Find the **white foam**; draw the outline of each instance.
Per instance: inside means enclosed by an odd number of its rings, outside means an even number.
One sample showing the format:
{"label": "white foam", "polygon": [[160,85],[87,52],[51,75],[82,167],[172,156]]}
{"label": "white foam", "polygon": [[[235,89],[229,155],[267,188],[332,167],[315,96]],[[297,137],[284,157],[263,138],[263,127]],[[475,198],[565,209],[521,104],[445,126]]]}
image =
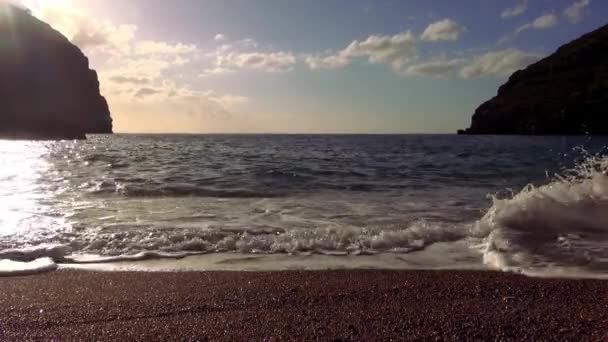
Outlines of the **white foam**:
{"label": "white foam", "polygon": [[149,260],[160,260],[164,259],[177,260],[190,256],[206,254],[203,252],[193,252],[171,253],[149,252],[141,252],[136,254],[130,255],[106,256],[79,254],[73,255],[65,258],[65,263],[80,264],[93,264],[110,263],[131,262],[135,262]]}
{"label": "white foam", "polygon": [[510,199],[494,198],[493,205],[483,218],[479,220],[472,231],[472,235],[484,238],[483,250],[485,263],[493,268],[506,271],[512,271],[539,276],[574,274],[580,276],[601,278],[608,275],[608,158],[590,158],[563,176],[557,176],[555,180],[546,185],[539,187],[528,186]]}
{"label": "white foam", "polygon": [[64,260],[66,255],[70,254],[72,250],[68,245],[50,245],[44,244],[39,246],[27,247],[20,249],[12,249],[0,251],[0,259],[5,259],[20,262],[30,262],[41,259],[48,258],[55,261],[60,262]]}
{"label": "white foam", "polygon": [[337,256],[305,253],[295,254],[252,254],[230,253],[212,253],[203,255],[191,256],[179,259],[150,259],[139,261],[128,261],[104,263],[69,264],[60,264],[61,268],[68,269],[106,271],[135,271],[154,272],[177,271],[271,271],[294,270],[362,269],[424,270],[465,269],[481,270],[485,268],[481,263],[479,254],[468,248],[465,241],[453,243],[438,243],[430,246],[425,250],[405,255],[392,253],[381,253],[370,255],[341,254]]}
{"label": "white foam", "polygon": [[53,271],[57,269],[57,265],[50,257],[45,257],[28,262],[24,262],[2,259],[4,260],[0,260],[0,277],[13,276],[19,276],[37,274],[46,272]]}

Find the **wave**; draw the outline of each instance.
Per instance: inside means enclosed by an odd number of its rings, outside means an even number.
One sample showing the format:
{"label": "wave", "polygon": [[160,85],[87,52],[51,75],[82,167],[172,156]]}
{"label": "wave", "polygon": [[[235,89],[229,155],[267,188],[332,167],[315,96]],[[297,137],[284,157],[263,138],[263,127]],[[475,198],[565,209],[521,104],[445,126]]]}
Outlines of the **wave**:
{"label": "wave", "polygon": [[[434,244],[464,242],[479,252],[479,260],[492,269],[542,276],[608,277],[608,156],[589,156],[573,169],[556,176],[544,186],[529,185],[518,193],[507,196],[493,196],[491,206],[478,221],[455,223],[420,219],[403,225],[376,227],[335,226],[330,228],[294,229],[263,225],[192,228],[159,227],[154,225],[138,227],[120,225],[81,230],[70,235],[57,235],[52,242],[57,245],[44,245],[0,251],[0,259],[5,264],[10,261],[11,265],[0,265],[0,276],[20,268],[35,272],[49,270],[61,263],[105,263],[154,259],[177,259],[192,255],[212,253],[325,255],[333,256],[355,255],[372,255],[386,253],[408,254],[421,251]],[[247,195],[235,190],[212,194],[218,196]],[[112,191],[122,191],[111,184]]]}
{"label": "wave", "polygon": [[282,253],[311,253],[315,254],[342,253],[358,254],[388,252],[407,253],[421,249],[436,242],[459,240],[466,236],[466,229],[461,226],[445,225],[419,220],[403,228],[375,228],[337,227],[333,228],[286,230],[274,227],[261,226],[248,228],[230,227],[207,229],[187,229],[171,230],[161,229],[138,231],[122,231],[114,232],[112,228],[104,232],[98,232],[70,243],[79,250],[106,255],[124,255],[147,251],[160,251],[165,253],[186,252],[230,252],[267,254]]}
{"label": "wave", "polygon": [[539,187],[527,186],[522,191],[507,199],[493,198],[493,204],[483,218],[477,222],[472,231],[473,236],[483,237],[483,260],[489,266],[496,269],[538,275],[555,273],[566,274],[570,272],[608,275],[608,157],[589,156],[575,168],[555,177],[550,183]]}
{"label": "wave", "polygon": [[403,254],[419,251],[437,242],[455,241],[466,238],[466,226],[443,225],[419,220],[403,228],[341,228],[286,230],[278,228],[261,226],[244,229],[231,227],[208,229],[184,229],[124,230],[122,226],[110,227],[94,232],[89,232],[62,244],[54,245],[44,245],[0,252],[0,259],[8,259],[21,262],[32,262],[45,257],[57,263],[102,263],[156,259],[179,259],[187,256],[214,253],[270,254],[327,255],[331,256],[350,255],[372,255],[382,253],[398,253]]}

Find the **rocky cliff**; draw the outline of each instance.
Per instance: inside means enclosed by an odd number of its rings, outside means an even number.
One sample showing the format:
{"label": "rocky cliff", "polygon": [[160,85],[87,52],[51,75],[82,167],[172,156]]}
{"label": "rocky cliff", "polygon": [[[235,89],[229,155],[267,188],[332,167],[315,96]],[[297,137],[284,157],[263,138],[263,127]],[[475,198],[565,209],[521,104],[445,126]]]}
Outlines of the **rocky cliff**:
{"label": "rocky cliff", "polygon": [[524,134],[528,135],[539,134],[608,134],[608,24],[576,40],[561,47],[552,55],[522,70],[515,72],[509,79],[507,83],[501,86],[496,97],[481,105],[474,113],[471,128],[458,132],[469,134]]}
{"label": "rocky cliff", "polygon": [[30,15],[28,11],[5,3],[0,2],[0,137],[9,138],[40,138],[61,139],[84,138],[86,133],[112,133],[112,121],[106,100],[100,94],[97,73],[89,68],[89,62],[86,56],[64,36],[45,23]]}

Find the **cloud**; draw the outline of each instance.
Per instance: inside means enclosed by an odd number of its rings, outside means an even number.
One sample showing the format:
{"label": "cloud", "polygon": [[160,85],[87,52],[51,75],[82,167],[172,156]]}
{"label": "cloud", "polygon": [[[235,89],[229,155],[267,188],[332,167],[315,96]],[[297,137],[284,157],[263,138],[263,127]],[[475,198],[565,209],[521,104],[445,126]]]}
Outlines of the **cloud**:
{"label": "cloud", "polygon": [[[120,107],[128,107],[139,112],[152,112],[162,115],[181,116],[185,115],[213,117],[217,119],[230,117],[234,110],[238,110],[244,104],[251,100],[245,96],[219,92],[212,90],[199,90],[187,84],[178,84],[174,79],[161,77],[144,84],[140,84],[128,79],[124,80],[113,78],[115,82],[127,81],[119,84],[123,88],[119,90],[115,88],[116,83],[104,83],[104,91],[109,88],[115,90],[110,92],[109,100],[115,103]],[[163,113],[157,112],[160,107],[167,111]]]}
{"label": "cloud", "polygon": [[193,44],[178,43],[174,44],[168,42],[136,39],[137,25],[116,25],[109,21],[96,19],[74,6],[65,6],[55,5],[39,8],[34,12],[36,16],[48,23],[63,34],[74,44],[90,53],[100,52],[118,56],[149,55],[183,55],[197,52],[198,48]]}
{"label": "cloud", "polygon": [[393,35],[374,35],[368,36],[364,41],[355,40],[342,50],[337,53],[323,56],[306,56],[305,62],[311,70],[324,69],[333,69],[342,68],[350,64],[353,58],[362,57],[366,57],[370,63],[378,64],[383,63],[391,65],[397,70],[409,62],[417,58],[416,44],[416,38],[410,31],[406,31]]}
{"label": "cloud", "polygon": [[539,60],[542,56],[538,54],[524,52],[516,49],[506,49],[504,50],[490,52],[473,57],[469,64],[464,66],[460,72],[460,76],[466,79],[487,76],[508,76],[517,70],[522,69]]}
{"label": "cloud", "polygon": [[429,25],[422,34],[420,38],[425,41],[454,41],[458,40],[464,29],[454,21],[447,18],[436,22]]}
{"label": "cloud", "polygon": [[142,85],[149,84],[151,81],[149,79],[145,78],[132,77],[118,76],[113,76],[109,79],[113,82],[120,84],[129,84]]}
{"label": "cloud", "polygon": [[522,2],[511,8],[508,8],[502,11],[501,16],[502,19],[506,19],[516,17],[521,15],[527,10],[528,0],[523,0]]}
{"label": "cloud", "polygon": [[296,63],[296,57],[290,52],[277,51],[268,53],[262,52],[246,52],[248,53],[231,52],[227,54],[217,56],[216,63],[216,67],[227,69],[248,69],[269,72],[275,72],[290,71]]}
{"label": "cloud", "polygon": [[335,69],[344,67],[351,63],[347,56],[339,55],[330,55],[325,57],[317,56],[308,56],[305,58],[305,62],[311,70],[328,69]]}
{"label": "cloud", "polygon": [[533,28],[538,29],[545,29],[553,27],[557,25],[558,23],[558,17],[554,14],[546,14],[534,20],[532,24]]}
{"label": "cloud", "polygon": [[571,23],[575,23],[579,22],[583,19],[584,15],[583,10],[590,4],[590,0],[582,0],[574,2],[570,7],[569,7],[564,10],[564,15]]}
{"label": "cloud", "polygon": [[135,98],[144,98],[149,96],[158,94],[162,92],[163,91],[155,89],[149,88],[142,88],[138,90],[134,95]]}
{"label": "cloud", "polygon": [[148,55],[152,54],[159,55],[178,55],[194,53],[198,50],[196,45],[192,44],[184,44],[182,43],[172,44],[165,42],[159,41],[155,41],[146,40],[142,41],[139,41],[134,44],[134,48],[133,53],[137,55]]}
{"label": "cloud", "polygon": [[219,33],[214,36],[214,40],[217,42],[221,42],[226,40],[228,38],[223,34]]}
{"label": "cloud", "polygon": [[222,67],[214,66],[216,67],[208,68],[204,69],[203,72],[198,76],[201,77],[207,77],[211,76],[228,74],[233,73],[237,70],[233,69],[227,68]]}
{"label": "cloud", "polygon": [[338,58],[342,58],[367,57],[369,62],[374,64],[383,63],[391,65],[393,68],[398,69],[417,58],[416,38],[409,30],[392,36],[386,36],[372,35],[363,41],[353,41],[343,50],[338,54]]}
{"label": "cloud", "polygon": [[111,22],[98,20],[90,17],[83,12],[73,7],[52,6],[41,8],[34,13],[38,17],[66,36],[71,42],[83,49],[91,50],[98,50],[107,53],[118,55],[129,53],[131,47],[130,45],[135,36],[138,27],[134,25],[115,25]]}
{"label": "cloud", "polygon": [[151,58],[118,58],[109,61],[109,64],[117,63],[116,67],[114,65],[104,68],[102,75],[111,81],[113,81],[118,77],[124,79],[155,80],[161,78],[162,73],[173,65],[171,61],[164,59],[149,57]]}
{"label": "cloud", "polygon": [[451,76],[455,74],[468,60],[460,58],[456,59],[444,59],[442,58],[418,63],[410,65],[405,69],[404,74],[409,75],[423,76],[437,78],[442,78]]}
{"label": "cloud", "polygon": [[188,107],[192,110],[192,106],[205,109],[216,114],[220,113],[227,114],[232,110],[249,101],[249,97],[231,94],[222,94],[212,90],[197,90],[185,85],[179,86],[174,81],[166,80],[153,87],[144,87],[137,90],[133,95],[133,99],[147,103],[166,104],[181,107]]}
{"label": "cloud", "polygon": [[248,102],[249,98],[244,96],[229,94],[219,94],[216,92],[211,90],[200,92],[199,97],[203,97],[220,105],[224,107],[228,108],[243,104]]}
{"label": "cloud", "polygon": [[256,41],[250,38],[248,38],[224,44],[219,47],[212,53],[205,55],[214,59],[213,66],[204,70],[200,75],[202,77],[231,73],[241,70],[254,70],[273,73],[280,72],[291,71],[297,62],[296,57],[290,51],[261,51],[257,49],[258,45]]}
{"label": "cloud", "polygon": [[536,18],[533,22],[520,26],[515,32],[517,35],[524,31],[530,29],[535,29],[540,30],[550,28],[556,26],[558,23],[558,17],[554,14],[546,14]]}
{"label": "cloud", "polygon": [[498,44],[500,45],[514,39],[519,35],[524,32],[531,29],[540,30],[551,28],[555,26],[559,23],[559,19],[557,15],[549,13],[541,16],[537,18],[533,21],[525,24],[519,27],[513,32],[499,39]]}
{"label": "cloud", "polygon": [[354,58],[362,57],[367,58],[368,62],[374,64],[387,64],[392,66],[394,70],[401,70],[408,64],[416,60],[418,57],[416,46],[416,37],[409,31],[405,31],[394,35],[370,35],[366,39],[361,41],[357,40],[352,41],[348,46],[334,54],[328,53],[317,55],[309,55],[305,56],[304,61],[310,70],[332,69],[336,69],[348,66]]}
{"label": "cloud", "polygon": [[133,56],[128,58],[121,57],[117,57],[109,59],[104,68],[100,70],[99,74],[102,91],[104,94],[119,95],[123,97],[137,99],[137,100],[148,99],[162,95],[165,97],[169,91],[150,92],[148,89],[157,89],[168,82],[174,82],[169,72],[174,68],[179,67],[182,62],[178,59],[170,59],[158,57],[141,57]]}

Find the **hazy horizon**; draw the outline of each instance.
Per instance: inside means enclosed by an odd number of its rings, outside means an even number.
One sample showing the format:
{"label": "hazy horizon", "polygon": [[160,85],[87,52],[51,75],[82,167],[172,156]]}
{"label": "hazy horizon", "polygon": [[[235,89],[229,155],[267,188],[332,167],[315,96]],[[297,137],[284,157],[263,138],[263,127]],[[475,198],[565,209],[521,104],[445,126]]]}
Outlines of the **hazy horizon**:
{"label": "hazy horizon", "polygon": [[438,2],[398,1],[314,1],[310,2],[187,0],[169,2],[157,0],[111,1],[21,0],[35,15],[61,32],[84,51],[99,74],[102,94],[108,99],[116,133],[337,134],[446,134],[468,126],[475,108],[492,97],[512,72],[545,57],[560,46],[604,24],[608,3],[588,0],[538,0]]}

